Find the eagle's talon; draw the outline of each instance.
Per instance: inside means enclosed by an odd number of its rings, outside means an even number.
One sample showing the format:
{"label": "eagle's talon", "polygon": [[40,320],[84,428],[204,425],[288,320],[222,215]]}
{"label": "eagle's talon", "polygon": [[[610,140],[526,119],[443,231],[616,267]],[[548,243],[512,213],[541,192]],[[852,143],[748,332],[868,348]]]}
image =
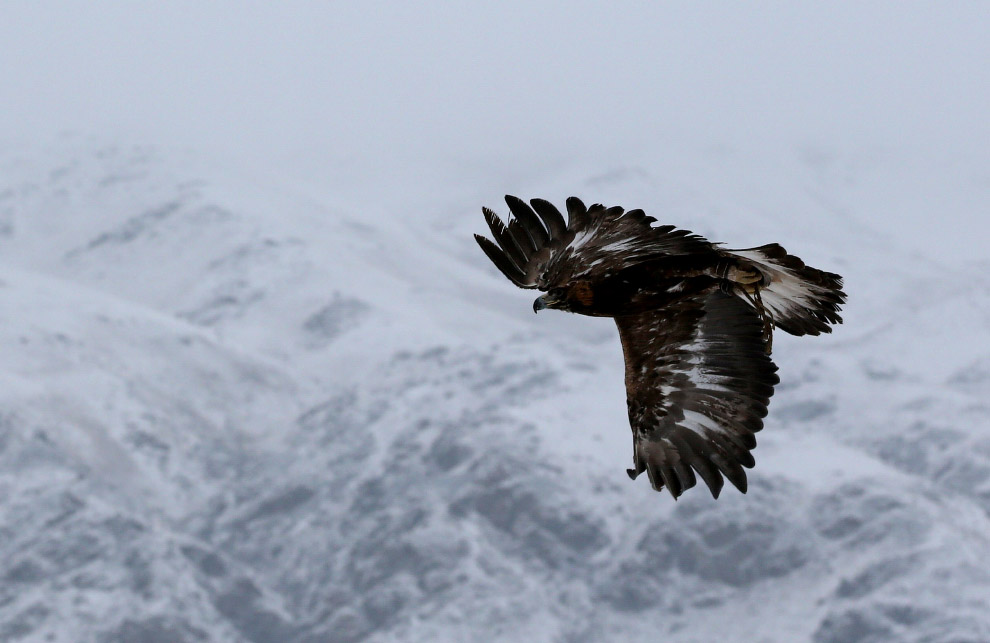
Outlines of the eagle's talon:
{"label": "eagle's talon", "polygon": [[771,355],[772,349],[773,332],[775,325],[771,313],[766,309],[758,286],[744,286],[741,291],[748,301],[754,307],[763,325],[762,334],[762,338],[765,343],[765,351],[767,355]]}
{"label": "eagle's talon", "polygon": [[766,354],[770,355],[772,351],[772,345],[774,325],[773,319],[770,313],[765,307],[760,293],[760,289],[756,287],[754,295],[757,306],[757,310],[763,323],[763,338],[766,344]]}

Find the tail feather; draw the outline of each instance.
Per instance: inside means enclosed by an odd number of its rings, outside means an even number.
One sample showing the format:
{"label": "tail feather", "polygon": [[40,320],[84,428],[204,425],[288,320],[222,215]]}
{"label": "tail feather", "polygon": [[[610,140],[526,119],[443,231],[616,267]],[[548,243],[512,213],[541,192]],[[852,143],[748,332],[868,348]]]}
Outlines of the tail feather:
{"label": "tail feather", "polygon": [[808,266],[799,258],[789,254],[778,244],[774,243],[755,248],[724,251],[729,254],[756,268],[763,276],[763,285],[760,292],[764,306],[771,315],[775,326],[793,335],[817,335],[831,332],[831,325],[841,323],[840,306],[846,302],[846,295],[842,290],[842,277],[837,274],[824,271]]}

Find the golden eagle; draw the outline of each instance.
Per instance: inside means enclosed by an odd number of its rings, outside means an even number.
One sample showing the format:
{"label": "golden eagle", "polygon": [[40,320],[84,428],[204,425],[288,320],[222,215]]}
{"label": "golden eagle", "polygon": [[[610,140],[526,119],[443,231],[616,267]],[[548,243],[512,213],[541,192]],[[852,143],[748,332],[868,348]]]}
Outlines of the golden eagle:
{"label": "golden eagle", "polygon": [[669,225],[653,226],[657,220],[641,211],[595,205],[588,208],[576,197],[567,198],[567,223],[557,208],[541,198],[528,203],[511,195],[504,197],[513,216],[506,226],[491,209],[482,208],[495,242],[476,234],[479,245],[496,267],[517,286],[546,292],[533,303],[534,312],[547,308],[615,319],[624,352],[628,413],[633,435],[633,468],[627,472],[634,479],[645,470],[654,489],[667,488],[675,498],[696,484],[697,473],[717,499],[725,476],[744,494],[748,486],[744,468],[754,467],[755,433],[762,429],[769,401],[779,380],[776,366],[769,357],[774,327],[795,335],[816,335],[831,332],[830,324],[842,323],[838,312],[845,299],[841,276],[810,267],[776,243],[744,250],[726,250],[698,235]]}

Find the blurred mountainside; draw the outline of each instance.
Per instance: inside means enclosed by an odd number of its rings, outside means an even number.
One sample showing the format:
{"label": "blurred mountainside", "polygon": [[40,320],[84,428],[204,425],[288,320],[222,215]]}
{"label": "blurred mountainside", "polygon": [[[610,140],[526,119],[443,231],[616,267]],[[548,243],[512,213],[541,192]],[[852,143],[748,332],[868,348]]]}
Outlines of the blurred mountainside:
{"label": "blurred mountainside", "polygon": [[[409,211],[371,203],[360,211],[269,174],[226,168],[191,154],[75,141],[45,148],[0,150],[0,641],[111,642],[449,640],[517,640],[990,641],[990,260],[962,261],[923,230],[943,224],[935,208],[984,209],[990,201],[990,180],[965,166],[883,152],[856,156],[805,148],[775,162],[754,162],[725,148],[604,170],[575,165],[548,169],[513,189],[520,196],[624,205],[739,248],[777,241],[814,266],[843,274],[849,295],[844,324],[826,338],[777,337],[774,347],[781,379],[759,442],[746,496],[727,488],[718,502],[697,488],[676,502],[625,476],[632,459],[618,339],[611,321],[529,312],[533,295],[509,285],[475,246],[470,233],[483,231],[480,205],[499,206],[484,185],[456,190],[431,204],[432,191],[409,192]],[[877,194],[898,195],[905,179],[928,185],[931,202],[896,201],[903,213],[882,212]],[[367,192],[390,191],[387,178],[370,177]]]}

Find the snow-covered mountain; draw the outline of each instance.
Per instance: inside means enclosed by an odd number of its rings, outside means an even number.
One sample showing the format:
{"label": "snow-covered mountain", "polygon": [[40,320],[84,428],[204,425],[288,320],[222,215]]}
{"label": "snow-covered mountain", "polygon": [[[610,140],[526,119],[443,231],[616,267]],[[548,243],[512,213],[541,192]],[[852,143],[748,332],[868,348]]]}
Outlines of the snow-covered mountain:
{"label": "snow-covered mountain", "polygon": [[885,151],[859,155],[807,148],[759,161],[721,147],[607,168],[577,161],[526,174],[516,192],[560,201],[568,195],[644,209],[660,219],[741,248],[776,240],[811,264],[844,274],[850,299],[843,326],[831,337],[775,339],[781,381],[759,442],[748,495],[728,489],[717,502],[697,488],[676,502],[625,476],[631,457],[618,339],[610,321],[530,312],[531,296],[506,282],[475,247],[471,233],[484,230],[479,205],[498,206],[487,184],[463,187],[471,167],[451,175],[449,196],[431,204],[428,189],[407,194],[408,210],[393,195],[357,208],[353,200],[303,188],[273,171],[235,169],[191,154],[70,139],[48,148],[0,149],[0,641],[296,642],[385,640],[982,641],[990,638],[990,262],[955,259],[941,236],[924,245],[877,215],[905,179],[928,185],[933,203],[902,203],[907,228],[933,207],[985,213],[990,202],[988,175],[965,163]]}

